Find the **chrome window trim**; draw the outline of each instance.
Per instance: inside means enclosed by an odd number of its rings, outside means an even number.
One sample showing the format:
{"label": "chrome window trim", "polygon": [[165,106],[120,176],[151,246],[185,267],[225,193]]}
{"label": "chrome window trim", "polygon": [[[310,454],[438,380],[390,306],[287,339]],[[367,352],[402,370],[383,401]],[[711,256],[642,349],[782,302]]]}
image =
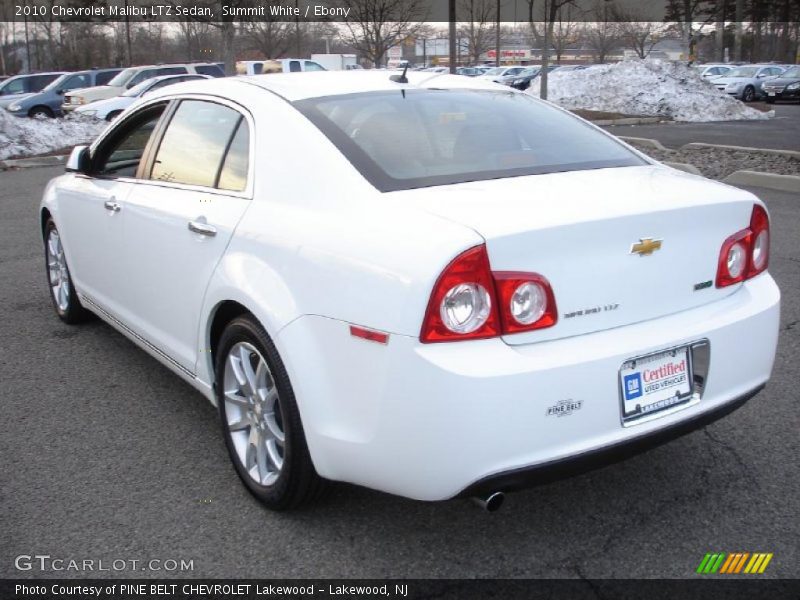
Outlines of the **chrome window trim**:
{"label": "chrome window trim", "polygon": [[[257,132],[254,119],[250,111],[242,105],[225,98],[212,94],[190,93],[164,94],[148,100],[137,106],[136,110],[104,131],[90,146],[90,152],[94,152],[102,142],[120,128],[135,114],[147,109],[153,105],[166,102],[168,104],[175,101],[194,100],[210,102],[223,105],[236,111],[245,118],[249,128],[249,150],[247,183],[244,191],[233,191],[203,186],[128,177],[113,178],[116,181],[134,183],[138,185],[143,185],[197,192],[201,193],[252,200],[254,195],[255,183],[255,153]],[[165,130],[170,126],[167,122]]]}

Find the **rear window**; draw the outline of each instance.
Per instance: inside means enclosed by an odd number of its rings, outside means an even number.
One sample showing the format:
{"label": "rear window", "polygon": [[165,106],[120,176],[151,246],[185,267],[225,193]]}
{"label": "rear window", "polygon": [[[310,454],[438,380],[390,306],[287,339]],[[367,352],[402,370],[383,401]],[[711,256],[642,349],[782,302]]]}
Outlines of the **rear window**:
{"label": "rear window", "polygon": [[380,191],[390,191],[508,177],[568,171],[642,165],[647,163],[621,144],[574,117],[524,94],[501,91],[447,90],[398,90],[307,99],[295,102],[295,106],[325,134],[360,172]]}

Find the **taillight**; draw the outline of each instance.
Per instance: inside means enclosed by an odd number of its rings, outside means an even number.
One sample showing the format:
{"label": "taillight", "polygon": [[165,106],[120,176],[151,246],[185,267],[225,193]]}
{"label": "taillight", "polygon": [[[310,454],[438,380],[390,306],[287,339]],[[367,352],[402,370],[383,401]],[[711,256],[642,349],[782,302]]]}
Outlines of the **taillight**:
{"label": "taillight", "polygon": [[492,274],[485,244],[470,249],[455,258],[444,270],[434,286],[426,312],[420,336],[421,342],[437,342],[487,338],[552,326],[557,320],[555,299],[549,282],[540,275],[532,273],[500,272]]}
{"label": "taillight", "polygon": [[734,234],[726,239],[722,246],[719,257],[716,281],[716,287],[720,288],[744,281],[762,272],[767,268],[769,259],[769,221],[765,209],[759,205],[754,205],[751,217],[750,226]]}
{"label": "taillight", "polygon": [[503,334],[513,333],[544,328],[554,325],[557,320],[557,311],[554,295],[550,284],[543,276],[533,273],[503,272],[496,272],[494,276],[499,297],[499,307]]}
{"label": "taillight", "polygon": [[445,268],[434,286],[424,320],[420,338],[424,342],[450,341],[454,339],[473,339],[493,337],[499,334],[500,329],[495,299],[494,286],[485,245],[481,245],[468,250],[457,257]]}

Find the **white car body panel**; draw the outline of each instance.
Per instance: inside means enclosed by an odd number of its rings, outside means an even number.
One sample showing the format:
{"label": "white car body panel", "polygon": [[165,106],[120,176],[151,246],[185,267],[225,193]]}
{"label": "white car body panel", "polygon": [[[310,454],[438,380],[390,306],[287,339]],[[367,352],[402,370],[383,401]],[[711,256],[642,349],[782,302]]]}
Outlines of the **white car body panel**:
{"label": "white car body panel", "polygon": [[133,104],[138,98],[119,95],[108,99],[95,101],[90,104],[78,106],[74,111],[79,114],[88,112],[93,114],[93,116],[99,119],[106,119],[110,113],[117,111],[123,111]]}
{"label": "white car body panel", "polygon": [[[250,180],[245,193],[231,193],[156,182],[100,181],[70,172],[49,184],[42,203],[59,226],[76,289],[96,303],[88,306],[215,402],[209,335],[216,309],[229,300],[247,307],[274,340],[292,381],[313,463],[320,475],[419,499],[436,500],[452,497],[480,479],[511,469],[534,466],[637,438],[715,410],[766,383],[776,352],[780,293],[768,272],[728,288],[689,293],[680,286],[714,278],[720,245],[727,236],[748,225],[754,195],[657,165],[529,176],[385,193],[377,191],[315,126],[280,96],[289,100],[398,87],[385,73],[358,71],[228,79],[176,84],[140,99],[127,112],[160,99],[191,97],[239,105],[250,123]],[[615,313],[562,320],[549,329],[485,340],[423,344],[418,336],[431,291],[443,268],[458,254],[485,241],[493,269],[534,270],[551,279],[558,303],[620,303]],[[632,427],[621,424],[618,371],[626,359],[700,340],[710,342],[710,371],[702,397]],[[410,85],[488,89],[499,87],[470,78],[409,72]],[[645,236],[664,237],[664,250],[650,257],[630,256],[628,245]],[[672,265],[681,267],[674,304],[656,296],[669,287],[662,270]],[[547,416],[547,409],[565,399],[582,400],[582,408],[566,418]],[[389,333],[387,345],[351,336],[350,324]],[[218,229],[217,237],[202,238],[187,229],[188,221],[202,218]],[[102,205],[111,195],[123,208],[110,215]],[[631,272],[641,285],[631,285],[625,274]]]}

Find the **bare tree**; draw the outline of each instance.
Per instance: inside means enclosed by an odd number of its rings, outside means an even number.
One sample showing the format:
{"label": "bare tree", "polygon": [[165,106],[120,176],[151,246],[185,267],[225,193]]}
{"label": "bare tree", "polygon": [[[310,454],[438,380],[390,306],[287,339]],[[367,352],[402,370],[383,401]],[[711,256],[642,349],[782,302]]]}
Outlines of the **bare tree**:
{"label": "bare tree", "polygon": [[245,24],[246,43],[252,48],[260,52],[267,58],[275,58],[283,56],[296,44],[294,23],[279,21],[268,20]]}
{"label": "bare tree", "polygon": [[341,38],[377,67],[384,65],[384,58],[388,50],[402,42],[406,37],[414,35],[426,17],[425,0],[339,0],[339,5],[350,9]]}
{"label": "bare tree", "polygon": [[491,48],[494,35],[494,26],[493,20],[495,9],[493,0],[460,0],[457,8],[459,20],[466,21],[459,28],[459,37],[462,41],[462,45],[471,62],[476,63],[480,60],[480,56]]}
{"label": "bare tree", "polygon": [[[548,76],[552,39],[556,21],[560,12],[564,7],[573,3],[573,0],[544,0],[544,9],[545,23],[542,50],[542,61],[540,81],[540,97],[547,100],[548,84]],[[531,12],[528,14],[532,14],[532,4],[533,0],[531,0]],[[532,30],[535,28],[531,26]]]}
{"label": "bare tree", "polygon": [[615,19],[618,24],[620,39],[626,46],[632,48],[640,59],[644,59],[649,55],[653,48],[664,35],[667,29],[667,25],[663,23],[647,21],[635,10],[625,10],[615,7]]}

